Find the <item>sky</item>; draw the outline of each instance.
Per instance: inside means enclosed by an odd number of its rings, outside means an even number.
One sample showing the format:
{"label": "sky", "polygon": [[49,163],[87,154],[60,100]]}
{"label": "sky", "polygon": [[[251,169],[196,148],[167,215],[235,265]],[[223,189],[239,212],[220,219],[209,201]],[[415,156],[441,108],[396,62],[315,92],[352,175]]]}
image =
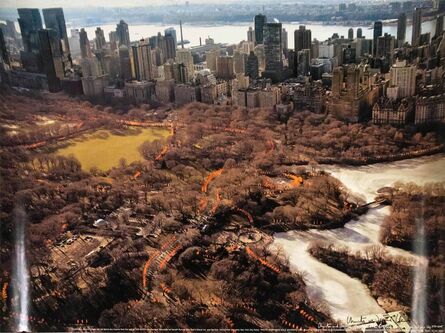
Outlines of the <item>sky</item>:
{"label": "sky", "polygon": [[[33,8],[60,7],[66,8],[71,7],[128,7],[167,4],[185,4],[186,0],[73,0],[4,0],[0,0],[0,7],[7,8],[25,8],[29,7]],[[217,0],[188,0],[190,4],[197,3],[201,3],[220,2]],[[227,3],[227,0],[224,2]]]}

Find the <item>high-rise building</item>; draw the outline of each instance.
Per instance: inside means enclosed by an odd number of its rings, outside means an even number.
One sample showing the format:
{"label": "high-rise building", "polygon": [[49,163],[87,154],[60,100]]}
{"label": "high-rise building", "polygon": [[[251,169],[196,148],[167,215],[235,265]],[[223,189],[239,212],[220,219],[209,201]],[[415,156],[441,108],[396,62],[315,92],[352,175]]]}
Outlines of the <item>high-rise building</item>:
{"label": "high-rise building", "polygon": [[50,29],[55,30],[58,42],[58,46],[63,57],[63,64],[65,70],[71,68],[72,64],[69,44],[65,20],[64,13],[62,8],[49,8],[47,9],[42,9],[46,29]]}
{"label": "high-rise building", "polygon": [[76,57],[80,55],[81,54],[80,43],[80,33],[78,29],[71,29],[71,35],[69,38],[70,51],[72,55],[72,57]]}
{"label": "high-rise building", "polygon": [[436,19],[435,32],[435,37],[438,37],[442,35],[444,30],[444,15],[442,14],[438,15],[437,15]]}
{"label": "high-rise building", "polygon": [[130,38],[128,25],[125,21],[121,20],[120,21],[116,27],[116,32],[119,44],[119,46],[122,45],[130,46]]}
{"label": "high-rise building", "polygon": [[310,54],[310,50],[308,49],[304,49],[297,52],[297,75],[306,76],[309,74]]}
{"label": "high-rise building", "polygon": [[194,76],[194,71],[193,58],[190,50],[188,49],[178,49],[176,53],[176,62],[180,64],[182,64],[181,63],[185,65],[187,69],[188,80],[192,80]]}
{"label": "high-rise building", "polygon": [[170,27],[166,29],[165,28],[164,33],[165,37],[169,36],[173,37],[174,41],[174,47],[176,51],[177,45],[177,37],[176,30],[172,27]]}
{"label": "high-rise building", "polygon": [[150,48],[155,49],[157,46],[158,48],[158,36],[152,36],[148,38],[148,42],[150,46]]}
{"label": "high-rise building", "polygon": [[351,121],[356,121],[367,118],[369,110],[368,104],[374,104],[373,100],[375,97],[370,95],[371,87],[369,79],[370,72],[368,70],[368,66],[361,64],[359,65],[352,64],[340,67],[335,67],[332,74],[332,94],[328,97],[326,105],[328,112],[338,116],[344,119],[348,119]]}
{"label": "high-rise building", "polygon": [[6,21],[6,35],[10,37],[10,38],[17,39],[17,32],[15,27],[15,23],[13,21],[7,20]]}
{"label": "high-rise building", "polygon": [[151,49],[147,40],[141,40],[136,44],[131,46],[132,73],[134,78],[139,81],[147,80],[147,81],[153,78],[152,72],[152,68]]}
{"label": "high-rise building", "polygon": [[216,64],[217,60],[218,52],[217,50],[211,50],[206,52],[206,60],[207,68],[212,72],[216,72]]}
{"label": "high-rise building", "polygon": [[445,0],[433,0],[433,8],[439,12],[444,11],[445,11]]}
{"label": "high-rise building", "polygon": [[96,49],[99,50],[103,49],[105,47],[106,43],[104,32],[100,27],[97,27],[96,31],[95,29],[95,41]]}
{"label": "high-rise building", "polygon": [[250,42],[255,42],[255,31],[251,28],[253,27],[249,27],[249,29],[247,33],[247,41]]}
{"label": "high-rise building", "polygon": [[265,49],[263,44],[261,44],[254,47],[254,54],[258,57],[259,69],[260,73],[261,72],[265,70]]}
{"label": "high-rise building", "polygon": [[102,64],[103,72],[104,74],[108,75],[109,80],[113,82],[117,82],[115,81],[120,78],[120,60],[119,55],[114,52],[110,52],[107,48],[106,50],[102,50],[102,53],[104,53],[102,60],[103,66]]}
{"label": "high-rise building", "polygon": [[375,55],[377,51],[377,43],[378,37],[382,36],[383,30],[383,23],[380,21],[376,21],[375,23],[374,21],[373,39],[373,55]]}
{"label": "high-rise building", "polygon": [[263,44],[264,34],[263,30],[267,20],[266,16],[261,14],[257,14],[259,15],[255,15],[254,19],[255,39],[255,45],[259,44]]}
{"label": "high-rise building", "polygon": [[378,37],[377,42],[377,49],[376,56],[379,57],[384,57],[389,60],[389,63],[392,63],[392,59],[394,50],[395,42],[395,38],[386,32],[383,36]]}
{"label": "high-rise building", "polygon": [[299,29],[295,30],[294,35],[294,49],[296,53],[304,49],[311,49],[311,40],[312,42],[311,34],[311,30],[307,29],[304,25],[299,25]]}
{"label": "high-rise building", "polygon": [[101,75],[102,70],[101,65],[99,61],[95,56],[90,56],[92,57],[81,58],[80,60],[80,64],[82,72],[82,76],[85,77],[96,77],[100,75]]}
{"label": "high-rise building", "polygon": [[19,8],[18,11],[19,16],[18,20],[21,32],[24,50],[26,52],[33,52],[39,49],[39,45],[38,30],[43,28],[41,17],[38,9],[23,8]]}
{"label": "high-rise building", "polygon": [[124,80],[130,80],[132,76],[131,73],[131,61],[129,48],[125,45],[121,45],[119,48],[119,69],[120,69],[119,73],[120,77]]}
{"label": "high-rise building", "polygon": [[18,11],[19,16],[18,20],[21,32],[24,51],[20,51],[20,56],[23,67],[28,71],[33,72],[40,72],[42,69],[38,31],[43,28],[41,17],[38,9],[23,8],[19,8]]}
{"label": "high-rise building", "polygon": [[165,57],[167,59],[175,59],[176,57],[176,46],[177,42],[174,36],[169,34],[166,34],[165,37],[166,52]]}
{"label": "high-rise building", "polygon": [[160,32],[159,32],[157,36],[155,36],[155,41],[156,46],[152,47],[150,42],[150,45],[152,49],[154,49],[158,50],[158,56],[159,62],[158,60],[157,65],[161,65],[166,62],[165,61],[167,56],[167,46],[166,41],[164,36],[162,36]]}
{"label": "high-rise building", "polygon": [[422,17],[422,9],[418,7],[416,7],[413,13],[412,32],[412,43],[411,41],[412,46],[419,46],[420,44],[421,29]]}
{"label": "high-rise building", "polygon": [[357,38],[363,38],[362,28],[357,28]]}
{"label": "high-rise building", "polygon": [[282,41],[282,49],[285,55],[287,55],[288,51],[288,33],[284,27],[282,30],[282,37],[281,35]]}
{"label": "high-rise building", "polygon": [[356,48],[351,47],[351,45],[349,45],[345,48],[343,48],[342,61],[343,64],[352,64],[356,62]]}
{"label": "high-rise building", "polygon": [[0,70],[5,69],[3,65],[3,69],[2,66],[2,64],[5,64],[9,66],[10,62],[9,55],[7,49],[5,40],[4,36],[3,31],[4,30],[0,29]]}
{"label": "high-rise building", "polygon": [[406,26],[407,20],[405,12],[398,15],[397,30],[397,47],[401,47],[404,43],[405,42],[406,30]]}
{"label": "high-rise building", "polygon": [[55,92],[61,90],[61,81],[64,76],[64,70],[63,66],[62,55],[59,45],[60,43],[58,34],[55,30],[49,29],[42,29],[38,31],[40,48],[40,53],[42,58],[43,70],[47,77],[48,83],[48,87],[50,92]]}
{"label": "high-rise building", "polygon": [[174,79],[176,83],[186,83],[189,81],[188,68],[182,63],[173,63],[172,67],[173,73],[173,79]]}
{"label": "high-rise building", "polygon": [[353,28],[349,28],[348,31],[348,39],[352,40],[354,37],[354,33]]}
{"label": "high-rise building", "polygon": [[264,28],[264,39],[265,61],[265,70],[263,74],[266,77],[270,78],[275,81],[279,81],[282,77],[283,63],[282,36],[282,23],[267,23]]}
{"label": "high-rise building", "polygon": [[171,60],[167,61],[163,66],[164,72],[164,79],[165,81],[174,80],[174,82],[179,83],[186,83],[188,82],[188,78],[187,67],[182,63],[178,63],[174,62]]}
{"label": "high-rise building", "polygon": [[255,79],[258,78],[259,74],[259,67],[258,58],[254,53],[253,51],[250,51],[250,53],[247,59],[246,68],[246,75],[248,75],[251,79]]}
{"label": "high-rise building", "polygon": [[235,74],[240,74],[240,73],[244,74],[245,72],[245,67],[247,55],[246,54],[239,51],[240,50],[235,50],[233,55],[234,69]]}
{"label": "high-rise building", "polygon": [[113,51],[117,49],[118,47],[118,37],[116,31],[111,31],[109,34],[110,45],[110,49]]}
{"label": "high-rise building", "polygon": [[416,81],[416,66],[407,64],[406,60],[402,61],[398,61],[391,67],[390,72],[390,82],[391,86],[398,87],[398,98],[411,97],[415,95]]}
{"label": "high-rise building", "polygon": [[221,79],[227,80],[231,80],[235,77],[234,66],[234,60],[233,56],[226,56],[221,55],[217,57],[217,67],[216,76]]}
{"label": "high-rise building", "polygon": [[92,55],[90,44],[87,33],[83,27],[79,33],[79,40],[80,44],[81,56],[83,58],[91,57]]}
{"label": "high-rise building", "polygon": [[372,51],[373,41],[372,39],[360,38],[361,39],[357,39],[356,48],[356,55],[358,58],[366,56],[371,55],[373,50]]}

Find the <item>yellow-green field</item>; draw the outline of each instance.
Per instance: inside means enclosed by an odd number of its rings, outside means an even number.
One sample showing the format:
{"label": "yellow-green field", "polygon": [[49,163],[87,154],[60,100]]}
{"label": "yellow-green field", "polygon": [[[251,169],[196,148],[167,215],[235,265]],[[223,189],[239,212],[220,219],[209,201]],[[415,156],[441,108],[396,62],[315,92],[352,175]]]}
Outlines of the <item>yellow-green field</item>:
{"label": "yellow-green field", "polygon": [[106,130],[100,130],[90,134],[82,136],[82,138],[75,140],[68,146],[59,150],[57,154],[64,156],[68,156],[72,155],[80,161],[83,170],[88,171],[93,167],[97,168],[104,171],[118,165],[120,159],[124,159],[129,163],[143,159],[138,149],[141,144],[146,141],[163,140],[169,135],[169,131],[164,129],[156,128],[139,128],[137,129],[130,129],[123,135],[114,134]]}

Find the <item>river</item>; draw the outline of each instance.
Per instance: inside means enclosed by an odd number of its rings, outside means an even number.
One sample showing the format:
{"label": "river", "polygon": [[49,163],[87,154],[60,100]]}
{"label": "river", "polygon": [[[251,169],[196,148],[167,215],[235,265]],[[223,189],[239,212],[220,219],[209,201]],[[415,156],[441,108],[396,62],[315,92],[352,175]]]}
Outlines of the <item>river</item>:
{"label": "river", "polygon": [[[198,45],[201,37],[203,44],[205,39],[209,36],[214,39],[216,43],[223,43],[236,44],[243,40],[247,40],[247,31],[251,23],[235,23],[237,24],[211,25],[199,25],[183,24],[183,35],[185,40],[191,41],[186,47]],[[145,24],[143,25],[133,25],[129,26],[130,39],[134,41],[156,35],[159,32],[164,33],[165,29],[172,26],[177,30],[177,38],[180,40],[179,25]],[[321,23],[312,23],[310,24],[305,24],[307,29],[311,30],[313,39],[323,41],[331,37],[333,33],[337,33],[341,36],[347,37],[350,26],[334,25],[325,25]],[[300,24],[296,22],[294,23],[283,23],[283,27],[288,31],[288,47],[293,49],[294,43],[293,32],[298,28]],[[422,23],[422,33],[429,32],[433,35],[435,31],[435,21],[426,21]],[[389,33],[396,37],[397,25],[383,25],[383,33]],[[100,26],[104,31],[107,41],[109,32],[116,30],[116,24],[109,24]],[[373,30],[366,26],[361,26],[363,35],[367,38],[373,38]],[[95,36],[95,26],[84,27],[91,41]],[[406,32],[406,41],[411,41],[412,26],[408,24]],[[354,36],[356,36],[356,31],[359,26],[354,27]],[[72,27],[80,29],[81,27]]]}
{"label": "river", "polygon": [[[344,227],[332,230],[325,230],[293,231],[275,234],[273,246],[280,248],[289,259],[291,270],[301,273],[307,285],[308,295],[312,301],[326,304],[331,312],[333,318],[340,321],[345,322],[348,316],[356,317],[362,315],[385,312],[370,294],[368,288],[357,279],[352,278],[345,274],[313,258],[307,251],[309,244],[315,240],[323,240],[334,243],[356,251],[371,245],[381,244],[379,240],[380,224],[390,211],[389,207],[371,209],[357,220],[346,223]],[[338,179],[353,193],[360,196],[368,202],[373,200],[379,188],[392,185],[396,182],[413,182],[419,185],[432,182],[445,182],[445,155],[437,155],[431,157],[427,157],[389,163],[381,163],[370,166],[354,167],[322,166],[322,168]],[[419,259],[415,254],[399,249],[386,246],[384,248],[391,254],[402,256],[408,260]]]}

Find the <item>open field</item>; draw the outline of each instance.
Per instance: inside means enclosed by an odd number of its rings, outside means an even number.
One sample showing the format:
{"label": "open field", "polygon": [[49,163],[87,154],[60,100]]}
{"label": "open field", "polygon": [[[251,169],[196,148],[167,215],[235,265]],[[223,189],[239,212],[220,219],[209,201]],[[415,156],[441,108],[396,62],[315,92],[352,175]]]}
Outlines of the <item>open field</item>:
{"label": "open field", "polygon": [[58,151],[57,154],[64,156],[74,155],[80,162],[84,170],[89,171],[92,167],[96,167],[101,170],[108,170],[118,164],[120,159],[124,159],[129,163],[142,159],[138,149],[141,144],[146,141],[163,140],[169,135],[169,131],[164,129],[156,128],[145,128],[141,129],[133,130],[130,133],[123,135],[114,134],[106,130],[101,130],[88,135],[84,135],[81,140],[72,140],[72,144]]}

